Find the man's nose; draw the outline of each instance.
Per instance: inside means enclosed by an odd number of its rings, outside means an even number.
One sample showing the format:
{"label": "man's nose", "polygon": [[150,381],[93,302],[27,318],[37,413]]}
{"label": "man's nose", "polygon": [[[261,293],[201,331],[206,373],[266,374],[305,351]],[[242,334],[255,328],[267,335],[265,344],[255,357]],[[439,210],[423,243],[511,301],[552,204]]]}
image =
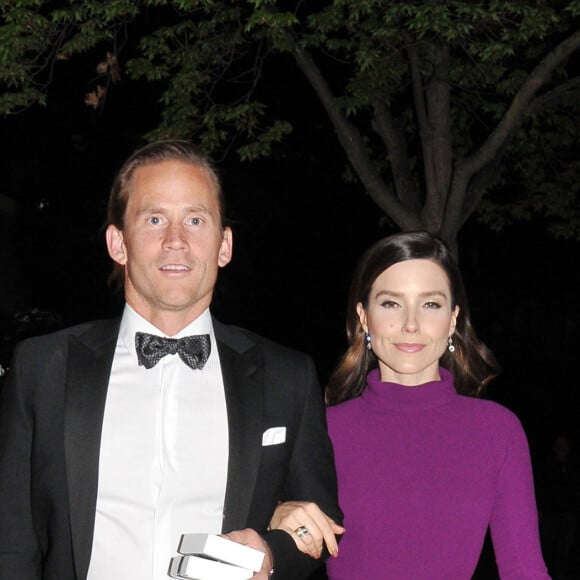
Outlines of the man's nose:
{"label": "man's nose", "polygon": [[165,237],[164,242],[164,247],[171,249],[182,249],[187,245],[186,238],[184,234],[183,225],[176,223],[170,223],[167,228]]}

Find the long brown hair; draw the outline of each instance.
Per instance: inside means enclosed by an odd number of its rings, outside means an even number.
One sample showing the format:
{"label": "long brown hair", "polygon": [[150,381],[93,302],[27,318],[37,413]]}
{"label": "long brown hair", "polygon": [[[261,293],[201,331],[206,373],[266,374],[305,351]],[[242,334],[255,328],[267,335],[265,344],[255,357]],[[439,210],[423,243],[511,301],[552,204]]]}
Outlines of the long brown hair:
{"label": "long brown hair", "polygon": [[452,354],[446,350],[439,362],[453,374],[455,387],[459,393],[474,396],[480,395],[488,382],[498,373],[499,367],[493,353],[478,338],[472,326],[465,289],[457,263],[450,251],[441,240],[426,232],[408,232],[395,234],[382,239],[365,252],[355,270],[348,297],[346,319],[346,329],[349,346],[329,380],[326,390],[326,403],[332,405],[360,396],[366,387],[366,378],[369,371],[378,366],[377,356],[366,348],[363,330],[357,312],[357,304],[361,303],[366,309],[371,288],[378,276],[391,266],[403,261],[415,259],[426,259],[437,263],[445,272],[449,281],[453,308],[460,308],[453,339],[455,350]]}

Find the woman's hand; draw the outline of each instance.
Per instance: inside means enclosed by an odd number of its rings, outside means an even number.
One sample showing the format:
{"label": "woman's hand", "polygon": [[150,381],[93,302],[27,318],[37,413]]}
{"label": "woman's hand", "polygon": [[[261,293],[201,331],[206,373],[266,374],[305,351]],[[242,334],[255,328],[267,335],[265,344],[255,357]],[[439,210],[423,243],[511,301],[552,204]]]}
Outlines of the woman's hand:
{"label": "woman's hand", "polygon": [[281,529],[290,534],[299,550],[317,559],[321,556],[323,545],[325,543],[330,554],[335,557],[338,555],[338,546],[335,535],[343,534],[345,529],[336,523],[329,517],[313,502],[290,501],[279,504],[274,513],[270,522],[269,529]]}

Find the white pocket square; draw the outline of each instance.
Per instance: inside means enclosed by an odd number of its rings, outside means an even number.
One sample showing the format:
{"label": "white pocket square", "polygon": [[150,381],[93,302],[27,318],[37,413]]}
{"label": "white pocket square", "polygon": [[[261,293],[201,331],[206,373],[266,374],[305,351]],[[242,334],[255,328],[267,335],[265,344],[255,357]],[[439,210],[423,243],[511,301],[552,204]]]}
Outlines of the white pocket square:
{"label": "white pocket square", "polygon": [[273,427],[266,430],[263,434],[262,442],[262,446],[268,446],[281,444],[285,442],[286,438],[286,427]]}

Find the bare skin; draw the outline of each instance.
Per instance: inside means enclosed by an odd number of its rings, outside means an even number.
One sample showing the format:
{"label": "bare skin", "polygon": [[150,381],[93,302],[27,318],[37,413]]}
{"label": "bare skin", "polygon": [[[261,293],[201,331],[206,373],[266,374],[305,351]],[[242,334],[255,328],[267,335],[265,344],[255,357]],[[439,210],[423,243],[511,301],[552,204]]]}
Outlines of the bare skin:
{"label": "bare skin", "polygon": [[[210,305],[219,269],[228,264],[232,256],[232,231],[222,226],[218,198],[213,181],[203,168],[178,161],[163,161],[142,166],[135,171],[129,185],[129,197],[122,231],[111,224],[106,231],[107,248],[112,259],[125,268],[124,288],[126,301],[135,311],[168,336],[173,336],[193,321]],[[266,580],[272,567],[272,554],[266,542],[255,530],[245,529],[226,534],[231,540],[262,550],[266,554],[262,570],[253,576],[259,580]]]}
{"label": "bare skin", "polygon": [[139,167],[135,172],[129,184],[129,195],[123,230],[111,224],[105,234],[110,257],[125,268],[125,299],[133,309],[167,335],[173,336],[200,315],[210,304],[219,269],[230,262],[232,254],[232,233],[230,228],[222,228],[218,198],[214,185],[205,169],[178,161],[164,161]]}
{"label": "bare skin", "polygon": [[[459,309],[451,307],[451,290],[445,273],[439,265],[429,260],[408,260],[396,264],[385,270],[373,283],[366,308],[359,302],[357,309],[362,329],[372,336],[372,349],[377,357],[382,380],[397,382],[411,387],[433,380],[439,380],[439,360],[446,348],[448,339],[454,332]],[[284,530],[292,536],[297,546],[301,551],[314,557],[320,557],[323,541],[332,555],[337,556],[338,550],[335,535],[344,532],[344,528],[336,525],[316,504],[304,502],[287,502],[278,506],[271,522],[271,527]],[[307,527],[309,533],[301,538],[295,531],[301,526]]]}
{"label": "bare skin", "polygon": [[[329,517],[313,502],[290,501],[279,504],[270,522],[270,529],[280,529],[286,531],[293,539],[298,549],[316,559],[320,558],[324,543],[332,557],[336,557],[338,553],[338,544],[335,536],[345,533],[345,528],[337,524]],[[295,531],[301,527],[305,527],[309,532],[305,535],[300,536]]]}
{"label": "bare skin", "polygon": [[253,578],[257,580],[267,580],[270,576],[270,571],[273,566],[273,557],[268,545],[265,541],[255,530],[248,528],[243,530],[233,531],[223,536],[236,542],[256,549],[260,551],[264,552],[265,556],[261,570],[253,575]]}

